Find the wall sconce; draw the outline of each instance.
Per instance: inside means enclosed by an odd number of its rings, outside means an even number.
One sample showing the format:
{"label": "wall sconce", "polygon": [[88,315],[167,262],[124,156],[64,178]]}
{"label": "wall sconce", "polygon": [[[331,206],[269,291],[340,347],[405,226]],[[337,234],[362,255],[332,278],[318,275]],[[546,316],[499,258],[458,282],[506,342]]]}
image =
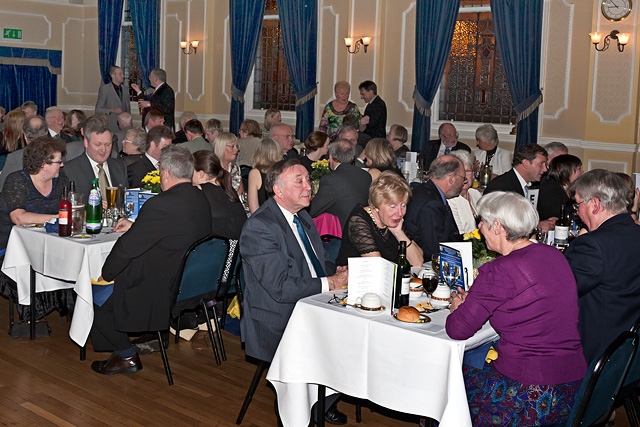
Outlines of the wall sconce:
{"label": "wall sconce", "polygon": [[367,49],[371,41],[371,37],[362,37],[355,41],[355,45],[352,51],[351,47],[354,43],[354,38],[344,38],[345,44],[349,53],[353,54],[357,53],[360,49],[360,45],[364,45],[364,52],[367,53]]}
{"label": "wall sconce", "polygon": [[194,40],[190,42],[184,41],[180,41],[180,46],[182,49],[184,54],[188,55],[192,53],[196,53],[199,44],[199,40]]}
{"label": "wall sconce", "polygon": [[611,39],[617,40],[617,47],[619,52],[624,52],[624,46],[628,43],[630,35],[627,33],[620,33],[616,30],[612,30],[610,34],[605,36],[602,48],[598,48],[598,44],[599,44],[602,38],[602,34],[598,32],[589,33],[590,38],[591,36],[591,41],[594,45],[596,51],[604,51],[608,49],[610,44]]}

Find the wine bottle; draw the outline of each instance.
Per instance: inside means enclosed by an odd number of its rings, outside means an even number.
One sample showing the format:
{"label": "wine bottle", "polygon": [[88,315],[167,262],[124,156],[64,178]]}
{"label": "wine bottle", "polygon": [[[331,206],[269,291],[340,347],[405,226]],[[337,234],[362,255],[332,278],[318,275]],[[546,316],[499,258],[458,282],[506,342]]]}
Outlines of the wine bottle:
{"label": "wine bottle", "polygon": [[59,204],[58,225],[58,230],[59,236],[63,237],[67,237],[71,235],[71,217],[72,207],[68,197],[68,189],[66,185],[63,188],[62,198]]}
{"label": "wine bottle", "polygon": [[567,216],[565,216],[565,207],[564,203],[561,207],[561,214],[558,218],[555,223],[554,238],[554,246],[558,247],[562,252],[568,243],[569,225],[569,221]]}
{"label": "wine bottle", "polygon": [[87,202],[86,211],[86,232],[89,234],[99,234],[102,227],[102,196],[100,192],[98,178],[93,178],[92,185]]}
{"label": "wine bottle", "polygon": [[398,257],[396,262],[397,266],[396,277],[396,282],[394,298],[394,307],[396,313],[399,308],[409,304],[410,283],[411,275],[411,266],[406,257],[406,253],[407,241],[401,241],[400,244]]}

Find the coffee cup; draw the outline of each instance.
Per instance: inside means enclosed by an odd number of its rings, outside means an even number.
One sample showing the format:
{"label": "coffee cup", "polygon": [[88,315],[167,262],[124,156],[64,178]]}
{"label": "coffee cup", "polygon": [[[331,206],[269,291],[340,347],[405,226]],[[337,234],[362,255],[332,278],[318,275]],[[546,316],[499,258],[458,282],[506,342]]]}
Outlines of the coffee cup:
{"label": "coffee cup", "polygon": [[451,297],[451,289],[445,284],[440,284],[434,291],[431,296],[431,305],[435,308],[444,308],[449,306]]}
{"label": "coffee cup", "polygon": [[367,309],[377,309],[381,307],[381,300],[378,294],[370,292],[368,292],[357,298],[356,301],[362,308]]}

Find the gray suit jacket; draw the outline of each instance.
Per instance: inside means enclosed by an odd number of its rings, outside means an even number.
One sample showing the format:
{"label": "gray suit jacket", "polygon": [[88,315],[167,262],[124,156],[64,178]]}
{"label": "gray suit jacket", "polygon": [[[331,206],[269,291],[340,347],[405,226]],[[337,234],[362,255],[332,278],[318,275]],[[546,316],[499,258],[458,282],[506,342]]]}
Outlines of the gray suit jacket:
{"label": "gray suit jacket", "polygon": [[80,140],[78,141],[74,141],[67,144],[67,150],[65,158],[65,163],[85,153],[84,140]]}
{"label": "gray suit jacket", "polygon": [[5,164],[0,175],[0,193],[2,190],[7,176],[13,172],[18,171],[23,169],[23,158],[24,148],[23,148],[8,154],[6,159]]}
{"label": "gray suit jacket", "polygon": [[183,143],[182,146],[187,147],[192,154],[198,151],[202,150],[206,150],[213,151],[213,146],[205,140],[202,136],[198,136],[191,140]]}
{"label": "gray suit jacket", "polygon": [[95,108],[95,113],[104,114],[108,116],[109,126],[109,130],[113,133],[118,131],[117,118],[118,114],[110,112],[109,109],[119,108],[124,112],[130,112],[130,105],[129,88],[124,84],[121,85],[122,91],[122,97],[118,96],[113,84],[111,82],[102,85],[99,90]]}
{"label": "gray suit jacket", "polygon": [[[246,222],[240,238],[240,253],[242,257],[245,283],[242,323],[242,336],[245,341],[247,355],[265,361],[271,361],[296,303],[299,299],[322,292],[322,287],[320,278],[312,278],[305,257],[293,231],[273,198],[269,198]],[[303,210],[297,214],[320,261],[324,260],[326,276],[335,274],[335,266],[329,259],[323,248],[321,240],[308,213]]]}
{"label": "gray suit jacket", "polygon": [[[82,155],[70,161],[64,165],[63,172],[68,176],[70,180],[74,181],[76,186],[76,191],[85,195],[85,201],[91,189],[91,183],[95,176],[87,155]],[[110,158],[107,159],[107,163],[111,180],[110,185],[115,186],[122,185],[126,187],[128,183],[126,167],[122,160]]]}

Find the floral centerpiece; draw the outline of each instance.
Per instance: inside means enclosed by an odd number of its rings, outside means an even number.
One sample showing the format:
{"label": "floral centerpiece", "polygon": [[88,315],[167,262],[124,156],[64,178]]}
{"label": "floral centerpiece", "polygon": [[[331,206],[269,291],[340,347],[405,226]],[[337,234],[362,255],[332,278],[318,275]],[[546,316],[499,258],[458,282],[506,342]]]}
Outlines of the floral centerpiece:
{"label": "floral centerpiece", "polygon": [[311,166],[312,170],[310,176],[311,181],[317,180],[319,181],[322,177],[331,171],[329,164],[329,160],[320,160],[313,162]]}
{"label": "floral centerpiece", "polygon": [[142,188],[150,191],[153,193],[159,193],[162,191],[161,186],[161,181],[160,176],[158,170],[153,170],[145,175],[145,176],[142,180]]}
{"label": "floral centerpiece", "polygon": [[[475,270],[485,263],[491,261],[497,257],[498,253],[492,251],[487,248],[486,243],[478,229],[475,229],[474,231],[464,234],[463,237],[464,241],[470,241],[472,245],[472,254],[473,258],[474,270]],[[474,271],[474,275],[478,274]]]}

